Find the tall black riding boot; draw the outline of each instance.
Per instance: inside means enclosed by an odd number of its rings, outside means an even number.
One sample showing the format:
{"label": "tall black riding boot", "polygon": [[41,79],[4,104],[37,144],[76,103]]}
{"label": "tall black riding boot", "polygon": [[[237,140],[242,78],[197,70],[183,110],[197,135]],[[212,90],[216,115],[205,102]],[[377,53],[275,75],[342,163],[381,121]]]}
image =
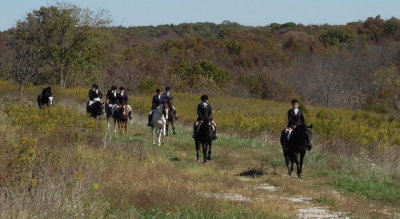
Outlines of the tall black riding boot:
{"label": "tall black riding boot", "polygon": [[152,114],[148,115],[148,124],[147,125],[151,127],[153,126],[151,123],[151,119],[152,115],[150,115]]}
{"label": "tall black riding boot", "polygon": [[192,138],[195,138],[193,139],[197,138],[197,129],[196,125],[193,125],[193,133]]}

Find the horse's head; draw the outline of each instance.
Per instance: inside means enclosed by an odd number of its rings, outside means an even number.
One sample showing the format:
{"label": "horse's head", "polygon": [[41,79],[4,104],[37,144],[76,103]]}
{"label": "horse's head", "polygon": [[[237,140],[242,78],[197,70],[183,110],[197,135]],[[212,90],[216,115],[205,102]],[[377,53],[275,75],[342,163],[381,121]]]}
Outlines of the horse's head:
{"label": "horse's head", "polygon": [[170,109],[169,108],[169,104],[168,103],[164,103],[163,106],[163,114],[164,114],[166,119],[168,120],[168,114]]}

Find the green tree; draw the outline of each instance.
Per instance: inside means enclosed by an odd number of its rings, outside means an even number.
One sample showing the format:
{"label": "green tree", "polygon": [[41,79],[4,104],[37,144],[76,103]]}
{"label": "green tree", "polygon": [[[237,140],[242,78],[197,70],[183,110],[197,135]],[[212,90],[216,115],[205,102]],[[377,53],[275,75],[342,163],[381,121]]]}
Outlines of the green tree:
{"label": "green tree", "polygon": [[19,72],[18,68],[25,69],[30,66],[35,66],[30,74],[34,75],[33,79],[35,83],[56,83],[62,86],[67,86],[87,83],[95,79],[96,75],[102,65],[105,57],[106,39],[106,32],[101,28],[108,25],[110,21],[106,12],[102,11],[96,14],[88,9],[82,9],[72,5],[66,4],[59,4],[55,6],[43,7],[28,13],[25,19],[17,22],[17,26],[12,31],[10,40],[10,44],[14,53],[15,72]]}
{"label": "green tree", "polygon": [[334,26],[330,28],[324,33],[319,37],[320,42],[324,44],[326,46],[338,46],[343,43],[346,42],[350,42],[356,39],[357,35],[353,30],[347,27],[343,26]]}

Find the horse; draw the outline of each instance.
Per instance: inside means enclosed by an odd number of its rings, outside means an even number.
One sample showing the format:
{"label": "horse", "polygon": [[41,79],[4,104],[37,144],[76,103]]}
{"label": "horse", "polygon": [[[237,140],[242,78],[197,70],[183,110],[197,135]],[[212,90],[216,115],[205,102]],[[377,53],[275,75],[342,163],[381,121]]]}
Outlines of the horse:
{"label": "horse", "polygon": [[197,161],[199,161],[199,155],[200,145],[202,146],[203,158],[203,163],[206,163],[211,160],[211,159],[212,137],[213,133],[211,122],[207,121],[203,121],[200,125],[200,127],[198,130],[196,138],[194,139],[195,141],[197,156]]}
{"label": "horse", "polygon": [[104,103],[99,102],[101,101],[97,101],[95,102],[91,105],[88,108],[90,115],[93,118],[99,118],[100,121],[100,116],[104,114],[105,112]]}
{"label": "horse", "polygon": [[162,144],[164,144],[164,140],[166,131],[166,125],[168,117],[168,110],[169,112],[168,104],[163,104],[159,106],[158,106],[156,110],[154,112],[152,116],[152,121],[153,127],[152,125],[153,144],[155,144],[156,142],[156,137],[158,146]]}
{"label": "horse", "polygon": [[[302,170],[304,157],[306,154],[307,149],[310,150],[309,146],[309,140],[311,140],[312,134],[312,125],[310,126],[301,125],[293,129],[290,136],[289,141],[284,141],[287,136],[284,129],[281,135],[281,143],[285,160],[286,165],[288,170],[289,177],[293,171],[293,164],[296,163],[297,169],[297,173],[298,177],[302,177]],[[300,160],[298,156],[298,155],[300,155]]]}
{"label": "horse", "polygon": [[53,106],[53,96],[50,94],[45,94],[41,93],[43,94],[38,95],[37,99],[38,107],[41,108],[45,106],[50,107],[48,106]]}
{"label": "horse", "polygon": [[[107,125],[108,129],[110,127],[109,120],[113,115],[112,114],[112,107],[110,107],[110,105],[106,103],[105,106],[105,112],[107,120]],[[116,122],[114,119],[114,127],[116,133]]]}
{"label": "horse", "polygon": [[125,104],[119,107],[118,107],[114,113],[114,129],[116,133],[116,128],[115,124],[117,123],[120,131],[121,133],[121,129],[124,129],[124,134],[126,133],[128,118],[129,120],[129,110],[128,108]]}
{"label": "horse", "polygon": [[169,106],[168,104],[168,109],[172,109],[173,110],[168,110],[168,113],[166,127],[166,136],[168,136],[169,124],[171,124],[173,131],[174,136],[176,134],[175,129],[174,123],[175,119],[175,116],[172,105],[172,101],[171,99]]}

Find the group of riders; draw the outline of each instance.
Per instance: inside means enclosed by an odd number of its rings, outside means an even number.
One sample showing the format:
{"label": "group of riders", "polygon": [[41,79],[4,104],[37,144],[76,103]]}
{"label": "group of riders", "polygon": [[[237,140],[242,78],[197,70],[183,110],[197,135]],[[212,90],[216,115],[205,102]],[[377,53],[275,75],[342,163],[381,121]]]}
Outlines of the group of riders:
{"label": "group of riders", "polygon": [[[122,106],[126,106],[128,108],[129,114],[129,119],[132,119],[132,111],[130,106],[128,103],[128,96],[126,92],[125,91],[124,87],[120,87],[118,94],[117,91],[117,87],[114,85],[107,91],[105,105],[107,115],[109,115],[113,117],[118,108]],[[96,84],[92,84],[92,89],[89,90],[88,95],[87,108],[87,112],[91,112],[92,109],[91,109],[93,105],[97,102],[101,102],[103,95],[99,90],[98,85]]]}
{"label": "group of riders", "polygon": [[[196,138],[199,130],[203,123],[209,124],[212,128],[212,140],[217,139],[216,132],[216,124],[213,120],[213,111],[207,95],[201,95],[201,102],[197,107],[197,113],[198,117],[193,126],[193,138]],[[130,106],[128,103],[128,96],[123,86],[119,88],[119,92],[117,94],[117,87],[113,85],[106,95],[106,99],[105,103],[107,111],[111,117],[113,116],[117,109],[122,106],[127,106],[129,113],[129,119],[132,119],[132,111]],[[296,127],[306,125],[303,112],[299,108],[299,102],[296,98],[291,101],[292,108],[288,112],[288,121],[287,128],[282,133],[281,140],[284,148],[288,144],[291,133]],[[172,110],[174,118],[178,119],[175,107],[173,105],[173,97],[170,87],[166,87],[163,94],[160,89],[156,88],[156,93],[152,98],[152,105],[148,117],[148,126],[154,126],[152,123],[152,115],[159,106],[167,104],[170,110]],[[99,90],[99,86],[94,83],[88,93],[87,112],[91,112],[91,106],[97,102],[101,102],[103,95]],[[48,88],[44,88],[38,98],[38,101],[46,97],[52,98],[51,88],[49,86]],[[310,139],[306,136],[307,140],[308,150],[311,150],[312,146]]]}

